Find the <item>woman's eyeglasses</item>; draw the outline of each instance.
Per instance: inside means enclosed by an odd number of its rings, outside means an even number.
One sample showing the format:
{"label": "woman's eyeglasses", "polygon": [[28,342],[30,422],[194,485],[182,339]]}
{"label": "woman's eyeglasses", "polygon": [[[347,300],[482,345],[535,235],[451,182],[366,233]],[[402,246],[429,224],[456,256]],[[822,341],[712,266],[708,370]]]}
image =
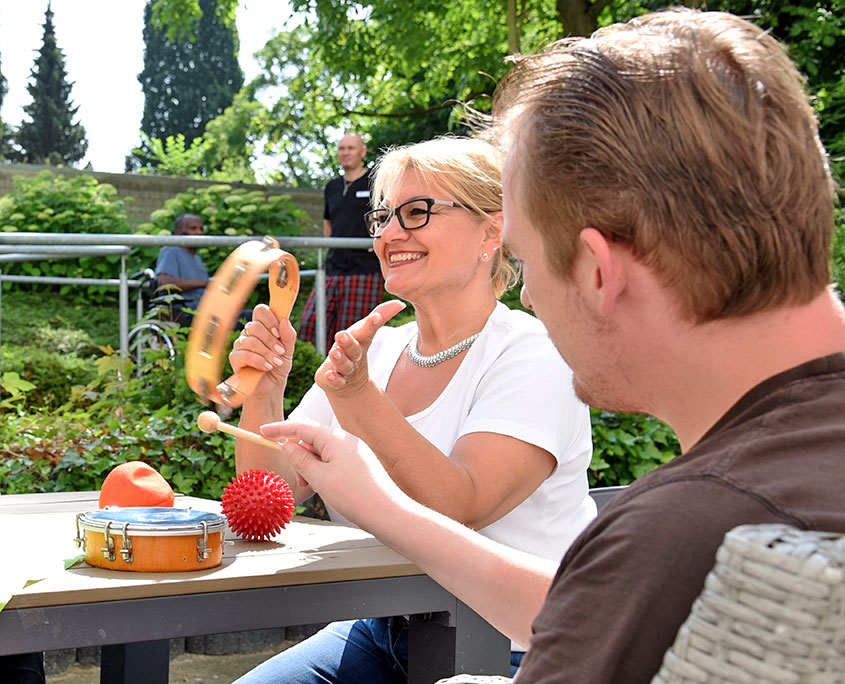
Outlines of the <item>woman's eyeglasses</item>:
{"label": "woman's eyeglasses", "polygon": [[442,205],[468,209],[470,208],[457,202],[440,200],[429,198],[419,198],[407,201],[393,208],[380,208],[369,211],[364,214],[366,224],[370,235],[374,237],[379,237],[393,216],[397,216],[400,226],[406,230],[413,230],[426,226],[430,220],[432,205]]}

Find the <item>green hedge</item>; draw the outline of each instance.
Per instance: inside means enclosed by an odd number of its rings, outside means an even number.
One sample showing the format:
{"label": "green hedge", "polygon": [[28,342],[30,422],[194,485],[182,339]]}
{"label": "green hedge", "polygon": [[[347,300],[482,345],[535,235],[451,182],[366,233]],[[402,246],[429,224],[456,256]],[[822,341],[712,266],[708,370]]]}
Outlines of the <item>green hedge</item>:
{"label": "green hedge", "polygon": [[[120,234],[129,232],[128,218],[125,207],[128,200],[121,199],[114,187],[85,174],[72,176],[43,171],[33,177],[14,177],[12,191],[0,199],[0,232],[76,233],[99,233]],[[59,277],[114,278],[118,276],[121,256],[112,255],[103,257],[84,257],[76,259],[49,259],[6,263],[3,267],[4,274]],[[101,302],[105,298],[116,297],[116,291],[105,286],[80,287],[68,285],[58,288],[60,295],[83,296],[86,301]],[[52,286],[29,285],[25,288],[37,290],[56,289]],[[10,284],[4,283],[4,289],[10,289]]]}
{"label": "green hedge", "polygon": [[[0,232],[84,233],[126,234],[131,232],[125,206],[132,198],[120,199],[114,187],[85,174],[73,176],[44,171],[35,176],[15,178],[12,192],[0,198]],[[278,236],[299,235],[303,227],[311,224],[306,213],[295,207],[290,197],[223,184],[190,189],[168,200],[162,209],[152,213],[149,222],[139,225],[136,233],[172,235],[174,218],[182,213],[194,213],[202,217],[208,235],[271,235]],[[59,277],[116,278],[119,273],[121,256],[104,256],[72,259],[51,259],[6,263],[3,268],[4,274]],[[17,287],[27,291],[55,291],[78,302],[87,304],[117,301],[117,288],[107,286],[63,286],[27,285]],[[133,248],[126,260],[128,273],[133,273],[154,266],[160,247]],[[214,273],[232,249],[227,248],[206,248],[198,251],[210,273]],[[4,290],[12,290],[11,284],[4,282]]]}

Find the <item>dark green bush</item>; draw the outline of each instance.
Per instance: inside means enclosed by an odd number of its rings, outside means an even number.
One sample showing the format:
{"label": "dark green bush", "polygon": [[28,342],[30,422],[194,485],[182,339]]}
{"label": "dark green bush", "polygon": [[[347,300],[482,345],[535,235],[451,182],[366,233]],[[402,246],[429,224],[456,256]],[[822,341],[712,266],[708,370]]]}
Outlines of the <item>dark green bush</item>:
{"label": "dark green bush", "polygon": [[119,322],[118,309],[114,303],[101,304],[82,300],[69,302],[63,297],[57,297],[54,291],[34,292],[16,286],[10,291],[2,293],[2,343],[23,346],[32,346],[55,351],[57,344],[62,351],[74,351],[80,355],[98,353],[98,346],[106,344],[116,347],[119,343]]}
{"label": "dark green bush", "polygon": [[837,286],[838,292],[841,299],[845,300],[845,210],[837,208],[835,215],[835,219],[832,252],[832,257],[833,279]]}
{"label": "dark green bush", "polygon": [[641,414],[623,414],[590,408],[594,450],[588,474],[590,486],[598,487],[628,484],[680,453],[680,447],[672,429],[654,417]]}
{"label": "dark green bush", "polygon": [[27,402],[36,404],[46,409],[55,409],[69,400],[73,386],[86,384],[95,377],[96,371],[90,359],[82,358],[74,351],[49,351],[35,347],[23,347],[4,344],[0,350],[0,365],[4,372],[15,372],[23,379],[33,384],[36,387],[27,394]]}

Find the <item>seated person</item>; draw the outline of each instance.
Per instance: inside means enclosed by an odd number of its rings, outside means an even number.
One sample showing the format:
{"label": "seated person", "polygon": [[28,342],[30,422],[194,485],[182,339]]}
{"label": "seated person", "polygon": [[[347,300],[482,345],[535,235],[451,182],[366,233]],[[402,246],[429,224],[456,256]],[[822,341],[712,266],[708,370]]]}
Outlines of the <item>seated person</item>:
{"label": "seated person", "polygon": [[[387,291],[413,304],[417,320],[399,327],[381,327],[405,305],[395,300],[380,304],[368,317],[339,333],[311,388],[290,417],[348,429],[369,442],[396,482],[409,496],[510,547],[556,559],[596,513],[585,476],[592,452],[589,409],[575,397],[570,370],[555,351],[541,322],[527,313],[510,309],[496,300],[515,279],[515,269],[502,243],[502,155],[491,145],[480,140],[450,137],[394,149],[380,159],[375,175],[373,209],[367,219]],[[407,681],[408,620],[400,616],[335,623],[249,672],[241,682],[366,682],[370,684]],[[262,304],[228,356],[236,373],[247,366],[268,371],[243,405],[240,427],[256,432],[265,423],[283,419],[283,396],[297,335],[288,320],[279,320]],[[278,451],[238,439],[236,446],[237,469],[270,468],[288,481],[298,503],[312,496],[313,489],[296,481],[291,465]],[[513,644],[512,665],[515,670],[526,644]],[[332,520],[346,521],[330,509]]]}
{"label": "seated person", "polygon": [[[573,371],[576,392],[584,401],[609,410],[650,412],[673,427],[684,453],[634,482],[608,504],[556,564],[496,543],[405,496],[393,463],[384,461],[377,441],[291,420],[262,427],[264,437],[288,440],[281,453],[327,504],[397,550],[504,633],[530,647],[515,679],[520,684],[650,684],[701,589],[725,534],[739,524],[784,523],[803,529],[845,533],[845,310],[829,279],[834,204],[830,171],[801,75],[772,36],[733,14],[684,10],[649,14],[552,47],[540,55],[520,58],[498,89],[492,112],[500,139],[509,146],[504,175],[505,243],[524,264],[523,302],[534,309]],[[347,364],[339,372],[355,375]]]}
{"label": "seated person", "polygon": [[[172,320],[185,327],[189,327],[194,315],[185,309],[196,310],[210,280],[204,263],[194,247],[176,246],[164,246],[158,256],[155,270],[159,289],[177,289],[181,294],[181,301],[172,306]],[[186,213],[177,217],[174,222],[174,235],[204,235],[202,219],[194,214]],[[252,309],[242,311],[236,330],[242,329],[244,324],[252,319]]]}

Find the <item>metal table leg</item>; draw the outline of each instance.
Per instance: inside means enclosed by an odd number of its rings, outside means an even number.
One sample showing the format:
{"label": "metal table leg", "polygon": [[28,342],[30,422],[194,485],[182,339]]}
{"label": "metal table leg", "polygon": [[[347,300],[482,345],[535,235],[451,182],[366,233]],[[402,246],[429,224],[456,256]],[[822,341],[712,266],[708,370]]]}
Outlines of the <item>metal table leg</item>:
{"label": "metal table leg", "polygon": [[170,643],[168,639],[103,646],[101,650],[100,684],[168,684],[169,670]]}
{"label": "metal table leg", "polygon": [[455,613],[437,613],[429,615],[414,615],[410,616],[409,647],[409,684],[431,684],[439,679],[463,673],[510,676],[510,641],[462,602],[457,601]]}

